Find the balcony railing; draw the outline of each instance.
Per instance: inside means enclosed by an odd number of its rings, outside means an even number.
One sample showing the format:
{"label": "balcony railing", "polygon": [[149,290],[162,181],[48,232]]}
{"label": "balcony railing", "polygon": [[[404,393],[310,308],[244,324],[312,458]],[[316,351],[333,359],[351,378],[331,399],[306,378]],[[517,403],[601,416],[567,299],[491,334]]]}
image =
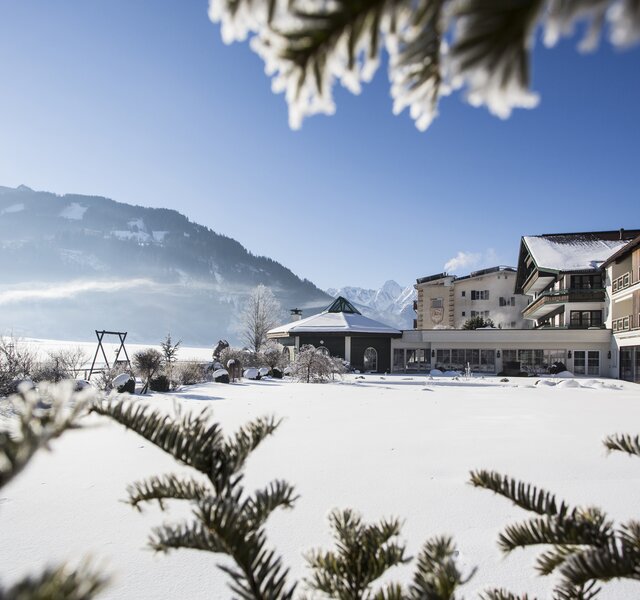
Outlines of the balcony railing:
{"label": "balcony railing", "polygon": [[619,332],[628,331],[640,328],[640,315],[637,316],[637,319],[634,319],[634,315],[626,315],[612,321],[612,328],[613,332]]}
{"label": "balcony railing", "polygon": [[554,290],[545,292],[541,294],[525,308],[522,315],[526,316],[538,310],[548,304],[560,304],[572,302],[603,302],[605,299],[605,289],[583,289],[571,288],[573,289]]}
{"label": "balcony railing", "polygon": [[632,272],[627,272],[617,278],[612,280],[612,294],[623,290],[631,286],[635,283]]}

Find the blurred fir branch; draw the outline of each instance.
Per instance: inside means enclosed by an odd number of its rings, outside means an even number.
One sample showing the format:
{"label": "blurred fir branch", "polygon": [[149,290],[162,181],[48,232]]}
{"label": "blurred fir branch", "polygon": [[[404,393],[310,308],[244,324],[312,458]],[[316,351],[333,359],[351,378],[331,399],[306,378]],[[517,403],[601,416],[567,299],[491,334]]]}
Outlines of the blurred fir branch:
{"label": "blurred fir branch", "polygon": [[[28,464],[39,450],[50,448],[51,441],[59,437],[66,431],[77,426],[77,419],[85,410],[91,392],[73,394],[73,382],[66,381],[59,384],[41,384],[39,390],[34,389],[33,384],[26,382],[18,386],[18,393],[0,400],[3,415],[0,421],[0,489],[12,481]],[[96,596],[107,585],[107,579],[88,564],[84,563],[75,568],[63,566],[48,569],[36,576],[28,576],[6,589],[0,583],[0,600],[88,600]]]}
{"label": "blurred fir branch", "polygon": [[532,108],[538,104],[538,96],[531,91],[531,54],[538,31],[542,30],[544,43],[551,47],[562,37],[572,36],[577,25],[587,23],[586,33],[579,45],[581,51],[594,50],[605,29],[615,47],[626,47],[640,40],[640,0],[334,0],[210,0],[210,18],[221,25],[224,42],[230,43],[251,37],[252,48],[264,59],[267,73],[273,77],[273,91],[285,93],[292,127],[298,128],[306,116],[318,113],[332,114],[335,110],[333,87],[337,81],[355,93],[372,78],[380,63],[383,47],[387,50],[389,75],[395,114],[407,108],[419,129],[425,130],[437,114],[440,99],[455,89],[463,88],[470,103],[475,106],[484,105],[494,114],[506,119],[515,107]]}

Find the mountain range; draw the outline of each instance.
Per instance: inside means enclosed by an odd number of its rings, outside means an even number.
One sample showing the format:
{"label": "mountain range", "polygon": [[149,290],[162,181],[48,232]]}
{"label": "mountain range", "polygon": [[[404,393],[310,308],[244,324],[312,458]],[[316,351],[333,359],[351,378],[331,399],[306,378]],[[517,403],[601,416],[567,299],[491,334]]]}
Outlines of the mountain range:
{"label": "mountain range", "polygon": [[158,341],[168,332],[192,345],[210,345],[223,338],[236,343],[240,341],[239,314],[250,291],[261,282],[271,288],[283,307],[282,321],[288,320],[288,308],[299,307],[309,314],[326,306],[332,299],[311,282],[296,275],[279,263],[267,257],[253,255],[236,241],[193,222],[175,210],[142,207],[117,202],[103,197],[40,192],[21,185],[17,188],[0,187],[0,334],[12,331],[19,336],[85,340],[93,337],[95,328],[129,332],[129,339],[146,343]]}
{"label": "mountain range", "polygon": [[326,290],[327,294],[333,297],[343,296],[352,302],[364,315],[400,329],[412,329],[415,316],[413,308],[413,302],[417,297],[417,293],[412,285],[403,287],[393,280],[388,280],[377,290],[354,287],[331,288]]}

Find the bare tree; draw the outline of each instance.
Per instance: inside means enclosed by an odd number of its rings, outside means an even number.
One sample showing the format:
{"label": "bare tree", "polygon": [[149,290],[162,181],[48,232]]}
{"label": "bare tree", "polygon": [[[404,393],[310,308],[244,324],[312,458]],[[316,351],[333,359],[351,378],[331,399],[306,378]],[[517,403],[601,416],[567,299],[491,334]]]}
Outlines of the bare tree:
{"label": "bare tree", "polygon": [[260,283],[252,292],[247,302],[242,316],[243,330],[243,338],[249,347],[253,352],[258,353],[266,342],[267,338],[267,332],[278,324],[281,311],[281,307],[271,290]]}

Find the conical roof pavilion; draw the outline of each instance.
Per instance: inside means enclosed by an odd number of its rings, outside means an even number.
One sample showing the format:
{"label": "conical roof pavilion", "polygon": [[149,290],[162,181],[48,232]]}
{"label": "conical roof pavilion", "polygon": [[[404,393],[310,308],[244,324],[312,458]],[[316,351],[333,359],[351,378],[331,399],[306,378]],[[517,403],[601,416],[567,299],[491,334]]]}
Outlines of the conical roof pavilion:
{"label": "conical roof pavilion", "polygon": [[346,298],[340,296],[324,311],[306,318],[283,325],[270,330],[267,334],[269,338],[279,338],[303,334],[324,333],[332,333],[348,335],[369,334],[375,334],[395,337],[401,335],[401,331],[362,315]]}

